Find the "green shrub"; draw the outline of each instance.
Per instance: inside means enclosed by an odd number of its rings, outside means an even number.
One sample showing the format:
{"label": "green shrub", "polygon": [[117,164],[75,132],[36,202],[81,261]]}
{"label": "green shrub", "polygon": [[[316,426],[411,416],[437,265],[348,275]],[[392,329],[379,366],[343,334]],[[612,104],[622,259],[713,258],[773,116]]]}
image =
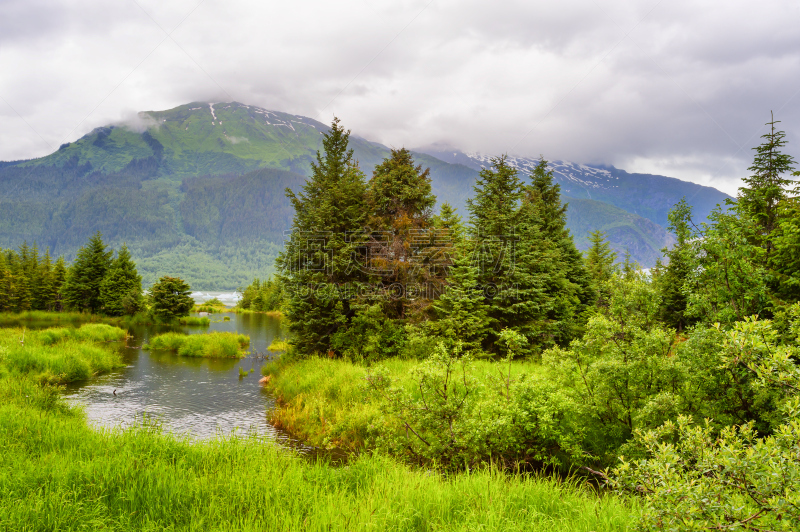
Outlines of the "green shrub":
{"label": "green shrub", "polygon": [[[619,490],[643,496],[645,502],[639,525],[640,530],[792,530],[800,520],[800,369],[796,362],[800,356],[797,342],[777,344],[778,335],[769,321],[752,318],[735,324],[724,336],[721,346],[725,364],[717,369],[744,368],[754,375],[759,386],[780,392],[781,400],[777,409],[786,417],[770,436],[759,437],[752,421],[742,426],[729,426],[720,430],[708,420],[702,425],[694,425],[689,416],[679,416],[677,422],[669,421],[657,429],[636,432],[637,441],[644,449],[645,458],[631,461],[625,460],[611,474],[610,483]],[[800,341],[800,319],[791,328]],[[800,306],[795,305],[793,312],[800,312]]]}
{"label": "green shrub", "polygon": [[[434,464],[454,470],[467,466],[473,467],[490,460],[508,465],[519,464],[568,466],[584,461],[582,448],[583,432],[579,406],[569,394],[547,379],[524,373],[512,375],[511,353],[505,363],[489,363],[493,373],[481,374],[474,368],[470,357],[461,355],[460,344],[450,351],[442,341],[430,357],[409,370],[413,386],[394,386],[389,372],[379,367],[368,373],[367,381],[373,392],[381,398],[380,407],[394,422],[394,430],[384,432],[379,439],[379,444],[416,462]],[[509,351],[515,353],[522,343],[508,341]]]}

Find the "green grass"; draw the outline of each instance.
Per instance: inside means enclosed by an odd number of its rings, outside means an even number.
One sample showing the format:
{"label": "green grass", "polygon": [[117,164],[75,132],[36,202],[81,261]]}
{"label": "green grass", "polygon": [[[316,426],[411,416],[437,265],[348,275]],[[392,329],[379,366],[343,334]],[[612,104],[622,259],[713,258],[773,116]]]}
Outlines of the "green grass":
{"label": "green grass", "polygon": [[147,349],[165,350],[172,351],[182,356],[217,358],[239,358],[244,356],[244,351],[249,345],[249,336],[228,332],[214,332],[207,334],[188,335],[174,332],[169,332],[151,338]]}
{"label": "green grass", "polygon": [[22,376],[29,376],[38,382],[56,384],[61,384],[88,379],[93,376],[110,371],[123,365],[118,354],[101,344],[123,340],[127,334],[122,329],[104,324],[92,323],[76,328],[65,327],[31,331],[23,328],[0,328],[0,374],[7,373],[18,378]]}
{"label": "green grass", "polygon": [[342,468],[299,458],[267,441],[231,438],[195,443],[162,433],[152,426],[141,426],[122,431],[90,431],[82,415],[52,400],[53,392],[31,384],[5,381],[0,382],[0,530],[266,530],[295,531],[364,530],[605,531],[630,529],[634,512],[614,496],[601,497],[578,483],[536,476],[510,475],[488,469],[446,477],[424,471],[410,469],[382,456],[361,456]]}
{"label": "green grass", "polygon": [[178,320],[182,325],[195,326],[201,326],[205,327],[210,325],[210,320],[208,317],[204,317],[186,316],[188,317],[183,317]]}
{"label": "green grass", "polygon": [[[55,357],[69,358],[77,353],[105,353],[118,363],[108,341],[125,336],[122,330],[102,324],[88,324],[80,328],[25,331],[25,345],[19,344],[24,329],[0,329],[0,530],[274,530],[287,531],[367,530],[602,531],[627,530],[632,526],[636,511],[614,495],[600,495],[585,484],[545,477],[506,473],[490,468],[446,476],[408,467],[382,455],[362,455],[339,467],[299,457],[267,440],[223,437],[198,443],[162,432],[155,424],[147,423],[123,430],[91,430],[81,410],[68,407],[60,396],[59,387],[36,383],[38,368],[49,366]],[[358,377],[354,366],[324,359],[317,361],[320,369],[302,385],[322,379],[322,371],[334,371],[333,384],[325,389],[326,397],[358,397],[358,385],[345,383],[347,377]],[[14,364],[15,355],[24,351],[32,365],[26,368]],[[179,345],[173,336],[162,335],[164,344]],[[208,338],[214,335],[176,335],[185,338]],[[392,371],[402,371],[408,362],[399,362]],[[300,378],[299,367],[292,366],[292,377]]]}
{"label": "green grass", "polygon": [[52,325],[62,324],[70,324],[90,322],[113,321],[111,319],[85,313],[73,312],[28,311],[17,313],[8,312],[0,313],[0,326],[5,327],[35,323],[44,323]]}
{"label": "green grass", "polygon": [[270,344],[267,349],[272,352],[276,352],[287,351],[289,347],[289,343],[287,341],[275,339]]}
{"label": "green grass", "polygon": [[[350,450],[362,449],[367,441],[397,427],[382,415],[378,402],[367,389],[365,379],[368,369],[363,366],[346,360],[317,357],[295,360],[290,357],[282,356],[262,367],[262,373],[270,378],[265,386],[277,397],[277,407],[270,413],[272,423],[312,445],[321,446],[334,446]],[[397,385],[404,387],[416,397],[418,392],[408,372],[420,361],[414,360],[389,359],[381,362]],[[501,379],[500,371],[506,376],[509,367],[506,363],[480,360],[473,362],[471,369],[473,374]],[[542,367],[532,362],[520,361],[511,363],[511,376],[516,377],[523,373],[543,377]]]}
{"label": "green grass", "polygon": [[196,313],[201,312],[212,313],[222,313],[230,311],[223,302],[222,302],[217,298],[213,298],[209,300],[193,307],[192,312]]}

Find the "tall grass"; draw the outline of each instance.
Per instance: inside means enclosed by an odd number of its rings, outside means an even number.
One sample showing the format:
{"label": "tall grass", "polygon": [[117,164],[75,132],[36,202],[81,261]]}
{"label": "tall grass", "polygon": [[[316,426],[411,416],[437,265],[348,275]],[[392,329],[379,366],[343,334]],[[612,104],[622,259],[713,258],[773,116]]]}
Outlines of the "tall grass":
{"label": "tall grass", "polygon": [[194,326],[210,326],[210,319],[207,317],[202,317],[188,316],[186,317],[182,317],[177,320],[183,325]]}
{"label": "tall grass", "polygon": [[119,355],[105,346],[96,344],[122,340],[126,334],[122,329],[104,324],[94,323],[84,325],[79,328],[66,327],[32,331],[22,328],[0,328],[0,364],[5,372],[18,375],[30,375],[38,382],[54,384],[60,384],[87,379],[93,376],[122,366]]}
{"label": "tall grass", "polygon": [[154,337],[150,340],[149,349],[168,350],[183,356],[220,358],[239,358],[245,356],[244,350],[249,346],[249,336],[230,332],[214,332],[207,334],[188,335],[174,332],[169,332]]}
{"label": "tall grass", "polygon": [[617,497],[601,498],[586,488],[548,478],[505,474],[489,469],[446,477],[405,467],[384,456],[363,456],[340,468],[300,459],[270,443],[253,438],[245,439],[225,438],[197,444],[162,433],[148,425],[121,431],[91,431],[80,416],[26,405],[3,402],[0,413],[0,529],[19,530],[290,530],[295,531],[362,530],[608,531],[629,529],[632,513]]}
{"label": "tall grass", "polygon": [[75,312],[28,311],[16,313],[8,312],[0,313],[0,326],[6,327],[31,323],[39,323],[58,324],[60,323],[73,324],[84,322],[93,322],[108,321],[109,319],[97,315]]}
{"label": "tall grass", "polygon": [[[150,422],[124,430],[90,430],[81,411],[66,406],[56,386],[35,384],[37,367],[47,366],[59,356],[91,360],[90,350],[112,354],[107,341],[121,335],[106,326],[86,326],[69,333],[58,330],[26,332],[24,345],[20,343],[23,329],[0,329],[0,530],[269,530],[292,531],[365,530],[601,531],[628,530],[633,524],[634,510],[617,497],[601,497],[586,486],[546,477],[508,474],[490,468],[448,476],[409,468],[385,456],[367,455],[355,458],[345,467],[333,467],[321,461],[310,462],[255,436],[244,438],[223,437],[207,442],[195,442],[162,432]],[[359,398],[358,384],[346,384],[346,378],[356,376],[352,366],[321,360],[321,368],[301,386],[321,381],[327,371],[333,383],[324,390],[324,397]],[[16,359],[25,353],[32,368],[25,369]],[[184,338],[209,338],[215,335],[178,335]],[[293,378],[301,376],[293,366]]]}
{"label": "tall grass", "polygon": [[[323,357],[313,357],[301,359],[282,356],[262,367],[262,373],[269,377],[266,387],[276,395],[278,404],[270,414],[270,422],[312,445],[321,446],[332,444],[350,450],[360,449],[372,438],[376,438],[390,429],[391,423],[382,414],[377,401],[371,394],[366,385],[367,367],[346,360]],[[472,363],[471,371],[483,380],[494,378],[501,379],[510,369],[512,378],[524,373],[530,375],[540,375],[543,369],[536,363],[525,361],[513,361],[509,367],[506,363],[479,360]],[[388,371],[396,385],[406,388],[414,397],[418,391],[409,371],[420,362],[416,360],[388,359],[380,363]]]}
{"label": "tall grass", "polygon": [[287,351],[289,347],[289,343],[287,341],[278,339],[274,339],[268,347],[267,349],[272,352],[276,352]]}

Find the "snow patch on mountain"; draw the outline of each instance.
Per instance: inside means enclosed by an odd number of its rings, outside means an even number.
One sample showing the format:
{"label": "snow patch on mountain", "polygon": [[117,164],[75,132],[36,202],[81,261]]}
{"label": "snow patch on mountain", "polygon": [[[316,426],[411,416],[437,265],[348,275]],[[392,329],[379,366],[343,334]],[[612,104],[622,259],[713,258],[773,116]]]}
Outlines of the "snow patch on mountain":
{"label": "snow patch on mountain", "polygon": [[[589,189],[609,189],[619,187],[613,182],[619,179],[608,170],[604,168],[557,160],[548,162],[548,168],[552,171],[557,182],[563,185],[572,184],[585,190],[590,195]],[[526,176],[532,174],[539,161],[537,158],[508,156],[506,160],[508,164]],[[464,154],[483,168],[491,168],[493,156],[474,152]]]}

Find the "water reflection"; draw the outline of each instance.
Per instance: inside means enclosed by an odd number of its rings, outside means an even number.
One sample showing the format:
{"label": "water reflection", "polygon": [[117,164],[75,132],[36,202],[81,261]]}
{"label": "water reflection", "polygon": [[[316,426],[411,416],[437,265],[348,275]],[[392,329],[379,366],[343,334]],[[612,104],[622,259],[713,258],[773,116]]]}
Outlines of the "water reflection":
{"label": "water reflection", "polygon": [[[199,438],[207,438],[234,431],[242,435],[253,432],[279,440],[288,439],[267,423],[267,412],[274,404],[273,398],[259,385],[260,369],[269,355],[267,348],[274,339],[285,337],[279,320],[260,314],[227,314],[213,314],[211,327],[136,326],[130,329],[127,346],[118,346],[127,367],[85,383],[68,386],[66,394],[69,401],[83,405],[91,424],[108,427],[128,426],[145,416],[158,419],[165,429]],[[250,351],[245,359],[213,359],[182,357],[170,353],[141,350],[141,346],[152,336],[169,330],[181,330],[193,334],[215,331],[236,332],[250,336]],[[239,367],[249,373],[240,378]],[[222,321],[224,316],[230,317],[230,321]]]}

